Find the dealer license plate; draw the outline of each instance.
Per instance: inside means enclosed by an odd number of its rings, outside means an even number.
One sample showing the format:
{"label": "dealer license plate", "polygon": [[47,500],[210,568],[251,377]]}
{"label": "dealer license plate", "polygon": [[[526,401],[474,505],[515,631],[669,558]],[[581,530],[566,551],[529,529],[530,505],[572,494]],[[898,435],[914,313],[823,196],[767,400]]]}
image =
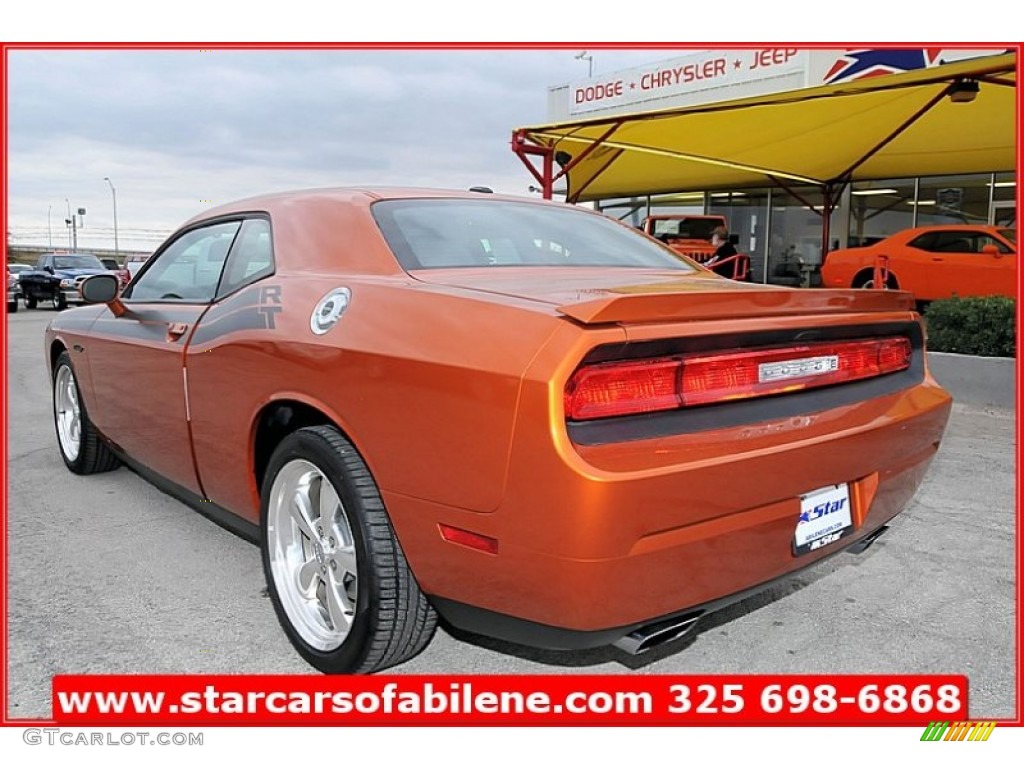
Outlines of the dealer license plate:
{"label": "dealer license plate", "polygon": [[800,515],[796,526],[793,544],[794,554],[799,555],[813,551],[838,540],[852,531],[852,519],[848,485],[844,483],[819,489],[801,496]]}

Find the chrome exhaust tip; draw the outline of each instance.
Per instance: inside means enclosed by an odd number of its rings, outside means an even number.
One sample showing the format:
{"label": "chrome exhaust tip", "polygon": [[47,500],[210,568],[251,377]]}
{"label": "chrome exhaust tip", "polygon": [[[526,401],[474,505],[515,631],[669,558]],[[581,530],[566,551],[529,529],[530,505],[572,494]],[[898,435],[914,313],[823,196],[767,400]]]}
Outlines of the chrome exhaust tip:
{"label": "chrome exhaust tip", "polygon": [[867,550],[874,543],[885,533],[889,530],[889,526],[883,525],[863,539],[849,547],[847,551],[854,554],[860,554]]}
{"label": "chrome exhaust tip", "polygon": [[659,646],[682,637],[692,630],[701,616],[702,612],[666,620],[641,627],[616,641],[613,646],[632,655],[638,655]]}

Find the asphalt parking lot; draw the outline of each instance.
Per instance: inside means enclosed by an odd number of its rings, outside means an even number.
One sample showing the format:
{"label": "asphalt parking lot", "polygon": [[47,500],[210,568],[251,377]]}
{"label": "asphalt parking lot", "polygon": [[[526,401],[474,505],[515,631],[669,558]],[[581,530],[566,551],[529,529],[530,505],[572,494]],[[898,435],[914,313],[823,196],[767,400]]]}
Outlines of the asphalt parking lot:
{"label": "asphalt parking lot", "polygon": [[[970,678],[970,714],[974,719],[1015,716],[1015,421],[1013,411],[956,405],[944,443],[915,502],[894,521],[892,530],[863,555],[841,554],[764,593],[705,619],[694,634],[635,659],[613,649],[574,653],[542,652],[440,630],[425,653],[396,669],[395,673],[964,673]],[[8,574],[8,716],[14,718],[49,716],[51,676],[60,673],[312,673],[287,642],[264,591],[258,548],[222,529],[125,469],[84,479],[66,472],[55,445],[41,334],[53,311],[23,311],[8,317]]]}

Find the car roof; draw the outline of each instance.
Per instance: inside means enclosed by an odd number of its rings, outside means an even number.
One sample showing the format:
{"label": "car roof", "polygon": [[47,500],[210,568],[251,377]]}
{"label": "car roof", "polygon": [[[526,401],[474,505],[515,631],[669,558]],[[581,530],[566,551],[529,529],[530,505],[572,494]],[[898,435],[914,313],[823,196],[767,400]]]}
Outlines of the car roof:
{"label": "car roof", "polygon": [[938,225],[928,225],[906,230],[904,232],[917,234],[940,230],[945,231],[977,231],[981,230],[989,232],[996,232],[1013,228],[982,224],[940,224]]}
{"label": "car roof", "polygon": [[719,214],[652,214],[647,218],[654,219],[724,219],[724,216]]}
{"label": "car roof", "polygon": [[[331,202],[368,207],[374,202],[396,199],[443,199],[496,200],[543,205],[567,205],[562,203],[531,197],[447,189],[411,187],[337,187],[277,192],[242,199],[207,210],[191,218],[185,226],[220,216],[246,212],[272,210],[303,202]],[[576,209],[589,211],[591,209],[567,206]]]}

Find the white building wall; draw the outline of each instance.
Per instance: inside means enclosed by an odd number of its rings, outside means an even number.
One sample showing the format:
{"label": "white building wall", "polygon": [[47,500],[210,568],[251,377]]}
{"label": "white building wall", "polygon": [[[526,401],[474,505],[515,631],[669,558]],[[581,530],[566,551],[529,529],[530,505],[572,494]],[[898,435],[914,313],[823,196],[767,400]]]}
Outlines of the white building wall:
{"label": "white building wall", "polygon": [[847,82],[873,76],[929,67],[958,60],[1000,54],[1002,49],[817,49],[770,48],[694,51],[669,59],[571,82],[548,89],[548,120],[557,122],[712,103],[787,91],[829,83]]}

